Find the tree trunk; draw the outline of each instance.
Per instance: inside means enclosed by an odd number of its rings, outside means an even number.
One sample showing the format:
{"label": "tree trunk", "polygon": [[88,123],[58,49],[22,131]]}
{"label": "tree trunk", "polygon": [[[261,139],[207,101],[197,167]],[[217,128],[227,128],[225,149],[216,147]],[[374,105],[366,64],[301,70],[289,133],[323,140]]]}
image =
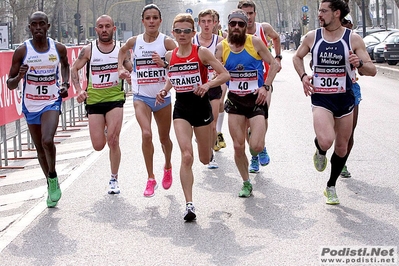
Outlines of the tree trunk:
{"label": "tree trunk", "polygon": [[[359,7],[361,11],[362,9],[362,2],[364,1],[365,7],[365,13],[367,14],[364,14],[366,21],[366,26],[371,26],[373,25],[372,22],[370,15],[369,7],[370,3],[370,0],[358,0],[354,0]],[[399,1],[399,0],[395,0],[395,1]]]}

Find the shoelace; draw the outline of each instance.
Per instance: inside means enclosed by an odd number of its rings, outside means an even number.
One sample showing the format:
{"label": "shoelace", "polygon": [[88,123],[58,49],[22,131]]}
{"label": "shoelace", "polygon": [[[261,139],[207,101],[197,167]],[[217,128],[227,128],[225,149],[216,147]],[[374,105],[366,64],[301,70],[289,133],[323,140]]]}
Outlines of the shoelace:
{"label": "shoelace", "polygon": [[256,159],[251,159],[251,165],[257,165],[258,164],[258,160]]}
{"label": "shoelace", "polygon": [[113,179],[114,180],[110,180],[109,184],[110,184],[111,189],[115,189],[117,185],[117,180]]}
{"label": "shoelace", "polygon": [[49,179],[49,186],[50,190],[56,190],[57,188],[57,181],[54,179]]}
{"label": "shoelace", "polygon": [[155,187],[155,186],[154,182],[147,182],[146,190],[150,189],[151,188]]}

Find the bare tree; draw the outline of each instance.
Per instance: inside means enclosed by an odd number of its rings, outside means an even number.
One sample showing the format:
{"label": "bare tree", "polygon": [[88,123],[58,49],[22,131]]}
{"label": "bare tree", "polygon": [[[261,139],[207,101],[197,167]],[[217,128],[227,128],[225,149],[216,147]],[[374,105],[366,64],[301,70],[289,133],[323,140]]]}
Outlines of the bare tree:
{"label": "bare tree", "polygon": [[[370,16],[369,13],[370,0],[352,0],[355,1],[361,11],[362,9],[362,3],[363,1],[365,6],[364,9],[366,14],[363,14],[366,20],[366,26],[372,26],[372,21]],[[395,0],[395,1],[399,1],[399,0]]]}
{"label": "bare tree", "polygon": [[11,8],[13,15],[12,20],[13,30],[12,34],[13,38],[12,43],[20,43],[29,36],[27,29],[29,15],[37,8],[34,1],[26,0],[9,0],[9,4]]}

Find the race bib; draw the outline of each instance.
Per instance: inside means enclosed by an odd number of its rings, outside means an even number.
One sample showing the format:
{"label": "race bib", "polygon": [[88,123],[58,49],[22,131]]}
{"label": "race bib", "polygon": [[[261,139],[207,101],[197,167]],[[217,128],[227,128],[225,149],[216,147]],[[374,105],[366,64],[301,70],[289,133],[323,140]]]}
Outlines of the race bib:
{"label": "race bib", "polygon": [[228,88],[230,92],[234,93],[240,96],[243,96],[254,92],[259,88],[258,85],[258,72],[257,70],[254,70],[250,71],[231,71],[229,72],[231,77]]}
{"label": "race bib", "polygon": [[97,65],[93,65],[91,66],[92,78],[92,85],[94,89],[98,89],[109,88],[118,85],[119,81],[118,71],[117,69],[118,65],[119,64],[115,63],[113,64]]}
{"label": "race bib", "polygon": [[136,59],[136,66],[137,84],[140,85],[165,83],[166,69],[162,67],[160,67],[151,59],[153,58],[144,58],[140,59]]}
{"label": "race bib", "polygon": [[177,92],[185,92],[194,91],[197,87],[202,85],[200,71],[198,61],[193,63],[187,63],[175,64],[171,66],[168,73],[170,82]]}
{"label": "race bib", "polygon": [[327,94],[346,93],[346,70],[345,66],[314,66],[313,80],[314,90],[315,93]]}

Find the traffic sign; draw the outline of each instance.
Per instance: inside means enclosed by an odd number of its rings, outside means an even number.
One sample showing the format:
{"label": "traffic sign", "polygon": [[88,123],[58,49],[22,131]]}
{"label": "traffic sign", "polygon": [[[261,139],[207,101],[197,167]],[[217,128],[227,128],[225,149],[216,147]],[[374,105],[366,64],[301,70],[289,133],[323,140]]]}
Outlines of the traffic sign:
{"label": "traffic sign", "polygon": [[186,8],[186,13],[188,13],[192,15],[193,14],[193,10],[189,8],[187,10]]}
{"label": "traffic sign", "polygon": [[308,6],[302,6],[302,12],[306,13],[306,12],[310,11],[309,10]]}

